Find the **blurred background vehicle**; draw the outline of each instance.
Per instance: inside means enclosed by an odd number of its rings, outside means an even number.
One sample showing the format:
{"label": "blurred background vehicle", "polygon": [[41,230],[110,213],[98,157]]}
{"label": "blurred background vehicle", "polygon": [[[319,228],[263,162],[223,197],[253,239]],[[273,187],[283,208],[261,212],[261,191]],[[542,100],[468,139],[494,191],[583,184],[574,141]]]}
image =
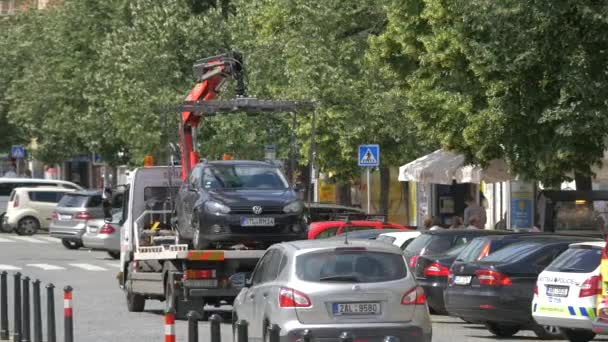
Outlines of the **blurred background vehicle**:
{"label": "blurred background vehicle", "polygon": [[383,232],[376,238],[378,241],[385,242],[393,244],[397,246],[403,250],[417,237],[422,233],[419,231],[396,231],[394,232]]}
{"label": "blurred background vehicle", "polygon": [[398,224],[387,222],[383,219],[379,220],[367,219],[369,220],[357,220],[351,221],[349,217],[347,217],[343,220],[339,220],[319,222],[314,222],[309,225],[308,236],[308,240],[327,238],[343,234],[344,233],[351,233],[356,231],[380,229],[410,230],[413,228]]}
{"label": "blurred background vehicle", "polygon": [[83,246],[89,249],[106,251],[114,259],[120,259],[120,237],[121,227],[123,223],[123,212],[115,209],[111,219],[92,219],[87,221],[85,232],[82,237]]}
{"label": "blurred background vehicle", "polygon": [[333,217],[347,215],[353,219],[365,220],[368,216],[365,211],[359,208],[330,203],[325,203],[313,202],[311,203],[304,203],[305,209],[305,219],[308,224],[314,222],[327,221],[331,221]]}
{"label": "blurred background vehicle", "polygon": [[50,236],[60,238],[65,248],[72,249],[78,249],[83,246],[82,241],[82,235],[85,233],[87,222],[92,219],[104,219],[104,212],[102,204],[102,192],[93,190],[84,190],[67,194],[60,200],[55,211],[49,230]]}

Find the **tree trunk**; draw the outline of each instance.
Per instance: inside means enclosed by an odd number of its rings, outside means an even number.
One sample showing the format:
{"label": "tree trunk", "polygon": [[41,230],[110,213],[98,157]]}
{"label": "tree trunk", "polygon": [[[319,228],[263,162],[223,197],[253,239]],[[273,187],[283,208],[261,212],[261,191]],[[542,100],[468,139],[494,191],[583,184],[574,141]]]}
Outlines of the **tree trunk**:
{"label": "tree trunk", "polygon": [[575,178],[576,190],[579,191],[588,191],[592,190],[592,180],[591,176],[588,176],[577,173],[575,173]]}
{"label": "tree trunk", "polygon": [[386,167],[381,167],[380,170],[380,212],[384,215],[388,215],[389,207],[389,197],[390,175],[390,169]]}

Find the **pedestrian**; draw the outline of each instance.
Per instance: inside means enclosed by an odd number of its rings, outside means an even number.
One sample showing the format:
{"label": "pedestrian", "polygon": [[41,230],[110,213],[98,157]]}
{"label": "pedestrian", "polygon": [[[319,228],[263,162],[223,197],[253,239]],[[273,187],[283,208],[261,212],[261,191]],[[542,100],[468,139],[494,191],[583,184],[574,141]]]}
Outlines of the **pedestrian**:
{"label": "pedestrian", "polygon": [[464,211],[464,225],[468,227],[472,224],[469,222],[474,215],[480,220],[481,228],[485,227],[487,219],[486,218],[485,208],[484,208],[478,204],[473,196],[469,195],[467,198],[466,203],[467,206]]}
{"label": "pedestrian", "polygon": [[423,225],[417,229],[423,231],[428,230],[432,227],[433,223],[433,220],[431,216],[426,216],[423,222]]}
{"label": "pedestrian", "polygon": [[449,229],[460,229],[464,228],[461,217],[455,215],[452,217],[452,221],[450,226]]}
{"label": "pedestrian", "polygon": [[445,229],[441,226],[441,222],[442,223],[440,218],[436,216],[435,215],[432,219],[431,224],[431,228],[430,226],[429,230],[441,230]]}

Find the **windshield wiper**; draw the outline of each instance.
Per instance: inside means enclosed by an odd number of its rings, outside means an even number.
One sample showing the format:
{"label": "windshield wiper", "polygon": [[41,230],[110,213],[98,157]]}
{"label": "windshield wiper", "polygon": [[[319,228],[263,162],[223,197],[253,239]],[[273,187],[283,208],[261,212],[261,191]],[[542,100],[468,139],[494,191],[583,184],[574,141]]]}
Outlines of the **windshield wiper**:
{"label": "windshield wiper", "polygon": [[360,280],[358,276],[354,275],[334,275],[332,276],[321,277],[318,281],[347,281],[360,282]]}

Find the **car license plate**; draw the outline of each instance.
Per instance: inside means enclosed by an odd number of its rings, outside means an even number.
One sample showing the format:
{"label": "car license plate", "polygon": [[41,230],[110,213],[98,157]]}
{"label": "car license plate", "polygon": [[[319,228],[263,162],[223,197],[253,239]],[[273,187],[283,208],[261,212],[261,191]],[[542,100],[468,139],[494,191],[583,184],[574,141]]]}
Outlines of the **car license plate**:
{"label": "car license plate", "polygon": [[354,315],[376,315],[380,314],[380,303],[333,303],[332,308],[333,313],[335,316]]}
{"label": "car license plate", "polygon": [[59,220],[68,220],[72,219],[72,215],[60,214],[58,216]]}
{"label": "car license plate", "polygon": [[241,219],[241,225],[244,226],[274,226],[275,224],[275,219],[272,217],[245,217]]}
{"label": "car license plate", "polygon": [[98,228],[94,227],[90,227],[89,230],[90,233],[96,233],[98,230]]}
{"label": "car license plate", "polygon": [[569,287],[567,286],[554,286],[548,285],[546,291],[547,296],[563,297],[567,297],[569,292]]}
{"label": "car license plate", "polygon": [[454,279],[454,284],[459,285],[469,285],[471,281],[472,277],[473,276],[455,276]]}

